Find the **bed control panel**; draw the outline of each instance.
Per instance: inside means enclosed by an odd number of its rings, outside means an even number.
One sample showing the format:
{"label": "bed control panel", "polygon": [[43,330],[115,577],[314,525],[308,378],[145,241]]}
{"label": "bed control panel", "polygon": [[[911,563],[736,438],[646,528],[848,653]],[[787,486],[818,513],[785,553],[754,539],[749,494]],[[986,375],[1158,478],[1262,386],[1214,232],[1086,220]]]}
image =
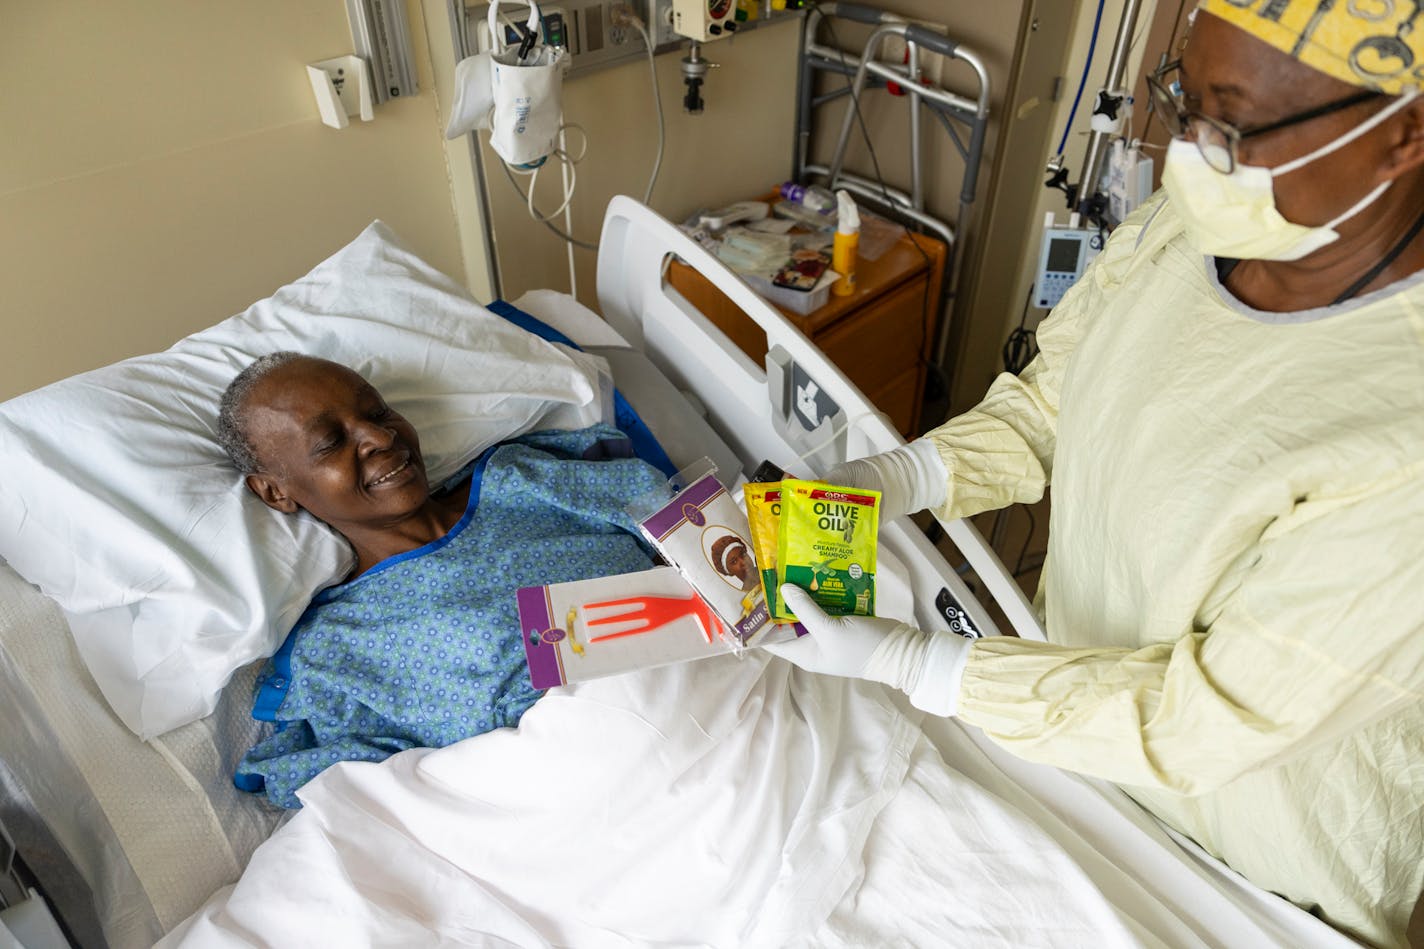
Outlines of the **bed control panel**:
{"label": "bed control panel", "polygon": [[941,588],[935,599],[935,609],[948,625],[950,630],[970,639],[982,638],[983,634],[976,626],[964,609],[948,588]]}

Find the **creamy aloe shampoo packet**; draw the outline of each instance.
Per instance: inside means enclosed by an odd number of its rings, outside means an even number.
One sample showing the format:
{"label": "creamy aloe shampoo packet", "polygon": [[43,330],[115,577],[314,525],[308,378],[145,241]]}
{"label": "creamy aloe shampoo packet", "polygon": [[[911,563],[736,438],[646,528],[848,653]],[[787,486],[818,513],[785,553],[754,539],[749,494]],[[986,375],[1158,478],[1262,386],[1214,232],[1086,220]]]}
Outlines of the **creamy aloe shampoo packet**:
{"label": "creamy aloe shampoo packet", "polygon": [[[825,612],[831,615],[875,615],[874,589],[880,493],[863,488],[839,487],[819,482],[789,479],[781,482],[781,509],[776,566],[779,582],[790,582],[808,591]],[[784,620],[796,619],[778,598],[772,616]]]}
{"label": "creamy aloe shampoo packet", "polygon": [[777,548],[779,531],[781,486],[779,482],[771,483],[748,483],[744,488],[744,498],[754,556],[758,566],[766,602],[775,617],[779,594],[776,565],[778,552]]}

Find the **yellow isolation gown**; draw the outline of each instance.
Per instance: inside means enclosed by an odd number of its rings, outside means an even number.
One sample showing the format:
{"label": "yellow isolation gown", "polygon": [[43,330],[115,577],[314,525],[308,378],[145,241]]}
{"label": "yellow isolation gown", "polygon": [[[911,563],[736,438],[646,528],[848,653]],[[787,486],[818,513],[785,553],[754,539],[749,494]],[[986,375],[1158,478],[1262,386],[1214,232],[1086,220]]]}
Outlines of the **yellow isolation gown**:
{"label": "yellow isolation gown", "polygon": [[928,434],[951,472],[944,514],[952,518],[1038,498],[1053,484],[1049,548],[1037,601],[1050,644],[991,637],[972,647],[958,714],[1019,756],[1115,781],[1153,812],[1261,886],[1305,906],[1355,937],[1383,946],[1403,946],[1406,924],[1424,885],[1424,272],[1339,306],[1286,314],[1255,312],[1219,285],[1211,262],[1189,248],[1171,206],[1160,194],[1115,231],[1104,251],[1037,332],[1041,353],[1021,376],[1001,375],[978,406]]}

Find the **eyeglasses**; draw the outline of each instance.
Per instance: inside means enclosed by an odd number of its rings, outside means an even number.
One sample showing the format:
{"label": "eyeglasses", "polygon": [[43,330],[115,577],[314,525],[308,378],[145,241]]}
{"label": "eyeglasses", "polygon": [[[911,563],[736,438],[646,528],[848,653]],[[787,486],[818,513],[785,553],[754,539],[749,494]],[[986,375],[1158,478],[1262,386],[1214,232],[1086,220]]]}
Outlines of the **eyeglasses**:
{"label": "eyeglasses", "polygon": [[1236,166],[1239,143],[1244,140],[1312,120],[1382,96],[1381,92],[1365,91],[1313,108],[1265,125],[1242,131],[1223,121],[1185,108],[1179,80],[1174,78],[1168,83],[1167,76],[1180,69],[1181,60],[1174,60],[1147,76],[1147,81],[1154,109],[1168,132],[1174,137],[1192,141],[1210,167],[1223,174],[1230,174]]}

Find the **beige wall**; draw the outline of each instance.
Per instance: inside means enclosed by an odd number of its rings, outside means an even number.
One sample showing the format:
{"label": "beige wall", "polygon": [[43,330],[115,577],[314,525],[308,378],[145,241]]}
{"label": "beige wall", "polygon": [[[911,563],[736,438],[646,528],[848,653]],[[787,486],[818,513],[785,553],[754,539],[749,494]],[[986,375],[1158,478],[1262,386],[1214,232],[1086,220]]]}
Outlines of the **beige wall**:
{"label": "beige wall", "polygon": [[[683,85],[679,62],[686,50],[656,57],[658,81],[667,129],[665,155],[650,206],[670,219],[681,220],[699,208],[717,207],[775,189],[791,173],[799,18],[789,17],[702,47],[704,58],[717,63],[703,86],[705,112],[693,116],[682,111]],[[578,166],[573,211],[573,234],[582,240],[597,243],[606,204],[617,193],[643,198],[656,151],[657,133],[648,62],[644,58],[568,81],[563,88],[565,121],[582,126],[588,134],[588,154]],[[504,296],[511,299],[532,288],[570,289],[565,243],[529,217],[526,206],[505,177],[492,150],[482,145],[487,190]],[[580,248],[576,253],[579,299],[594,307],[595,253]],[[553,210],[561,201],[557,171],[552,166],[539,176],[538,207]]]}
{"label": "beige wall", "polygon": [[224,4],[183,0],[83,4],[0,0],[0,302],[0,399],[131,354],[153,351],[246,307],[338,249],[374,218],[383,218],[421,255],[458,278],[467,276],[450,193],[421,3],[408,3],[422,94],[377,107],[374,121],[338,131],[320,124],[302,65],[353,51],[341,0],[249,0]]}
{"label": "beige wall", "polygon": [[[1049,0],[1007,0],[989,5],[975,0],[881,0],[880,6],[908,18],[945,24],[953,37],[981,56],[991,76],[991,119],[976,202],[966,227],[959,228],[958,203],[965,164],[936,123],[925,117],[922,165],[928,211],[957,227],[966,271],[960,281],[968,293],[955,309],[948,365],[955,370],[956,408],[972,404],[998,369],[1003,339],[1018,317],[1019,286],[1030,264],[1040,207],[1053,197],[1040,191],[1048,138],[1061,132],[1063,118],[1050,95],[1053,78],[1065,72],[1071,41],[1086,46],[1083,18],[1096,4]],[[791,18],[704,48],[708,58],[721,63],[705,85],[706,111],[698,117],[681,112],[680,53],[658,56],[657,69],[668,125],[668,148],[652,207],[676,221],[699,207],[717,206],[769,190],[790,174],[793,158],[799,22]],[[657,140],[645,62],[636,62],[566,83],[566,121],[583,125],[591,137],[588,156],[579,168],[573,232],[584,240],[595,241],[608,198],[621,192],[641,197]],[[487,195],[505,297],[514,297],[531,287],[569,287],[566,245],[532,220],[486,145],[482,147]],[[909,190],[907,101],[875,91],[861,104],[881,172],[891,184]],[[840,128],[846,99],[819,110],[811,160],[826,163]],[[822,29],[820,41],[859,51],[870,29],[842,19]],[[1000,160],[1009,124],[1031,127],[1027,156],[1012,166]],[[578,296],[593,306],[594,253],[576,250]],[[942,73],[943,85],[967,95],[978,92],[972,71],[962,63],[950,63]],[[850,141],[846,168],[869,177],[875,168],[857,127]],[[1038,7],[1047,7],[1046,28],[1029,47],[1020,41]],[[1016,81],[1027,66],[1040,102],[1020,115],[1024,93]],[[557,174],[541,175],[540,208],[557,206]],[[1101,67],[1121,0],[1108,0]],[[997,247],[985,247],[996,204],[1000,204]],[[823,78],[823,88],[841,80]]]}

